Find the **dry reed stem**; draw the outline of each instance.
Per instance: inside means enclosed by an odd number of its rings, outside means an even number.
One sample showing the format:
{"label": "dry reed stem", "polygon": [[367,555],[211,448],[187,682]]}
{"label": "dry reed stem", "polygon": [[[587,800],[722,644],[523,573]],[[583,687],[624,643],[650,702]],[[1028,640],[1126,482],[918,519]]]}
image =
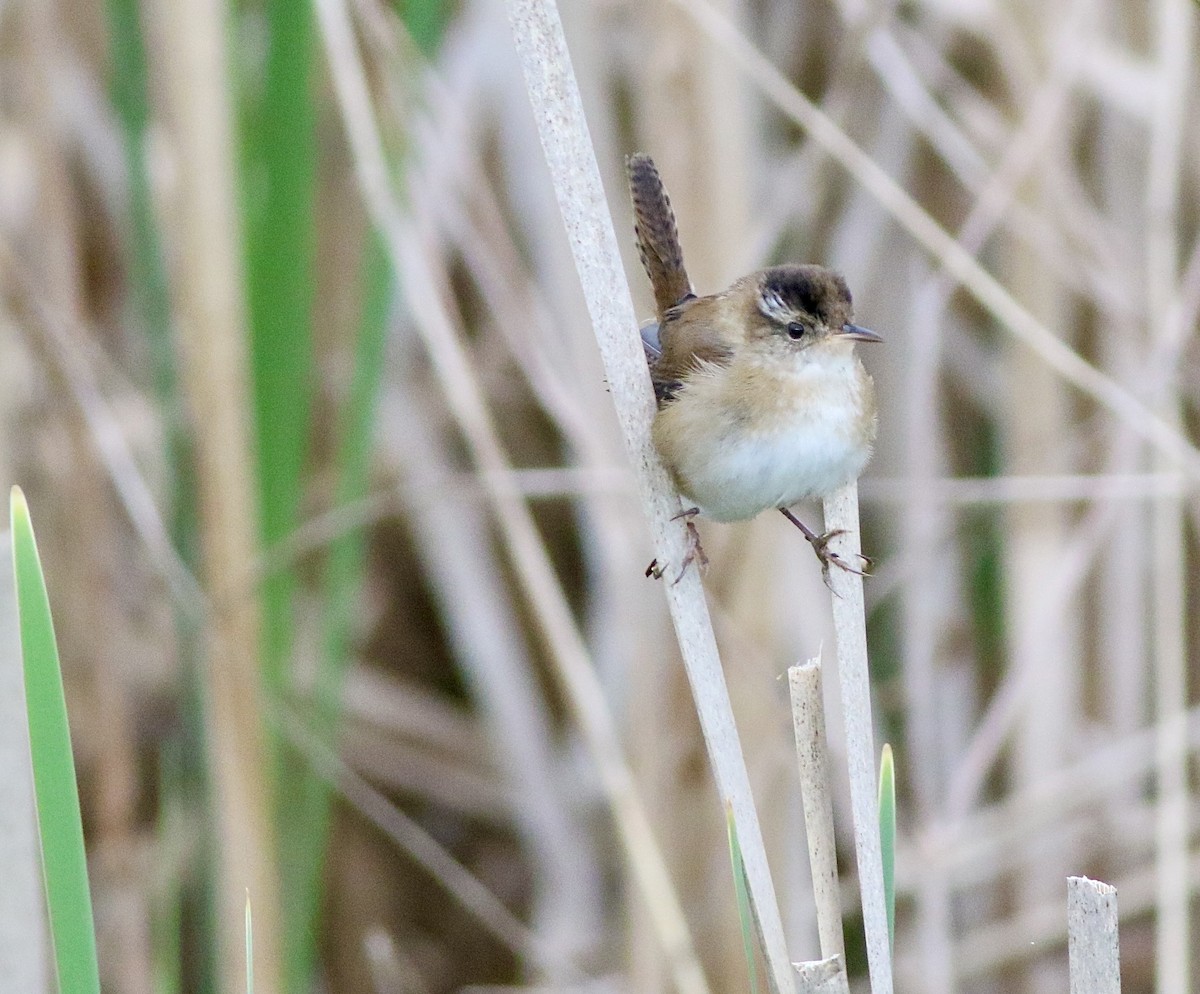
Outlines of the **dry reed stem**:
{"label": "dry reed stem", "polygon": [[[943,324],[938,318],[938,294],[928,279],[912,299],[907,327],[910,345],[904,379],[904,465],[906,469],[899,558],[906,577],[901,589],[903,621],[899,635],[903,649],[903,682],[907,718],[905,722],[906,768],[913,793],[916,819],[920,825],[931,819],[941,803],[946,776],[938,718],[947,695],[937,650],[940,633],[944,631],[960,579],[958,570],[944,566],[952,560],[943,540],[952,530],[947,502],[936,498],[939,479],[945,472],[945,447],[933,441],[943,437],[938,388],[943,359]],[[921,873],[914,889],[917,942],[923,957],[921,973],[928,994],[948,994],[952,990],[949,945],[949,889],[946,876],[931,869]]]}
{"label": "dry reed stem", "polygon": [[843,958],[839,953],[820,961],[803,962],[794,964],[797,976],[796,983],[797,994],[849,994],[849,983],[843,963]]}
{"label": "dry reed stem", "polygon": [[1120,976],[1117,895],[1116,889],[1107,884],[1082,877],[1068,877],[1068,939],[1070,982],[1070,994],[1120,994]]}
{"label": "dry reed stem", "polygon": [[282,982],[279,900],[259,675],[259,619],[256,599],[240,591],[253,568],[258,542],[252,463],[250,392],[240,263],[242,247],[237,218],[233,130],[225,45],[229,34],[224,5],[217,0],[193,3],[161,5],[163,51],[159,69],[165,78],[179,172],[178,224],[179,252],[174,288],[178,308],[183,382],[195,423],[201,542],[209,599],[222,607],[211,614],[206,656],[208,742],[215,784],[220,858],[216,927],[219,935],[221,990],[231,994],[243,989],[244,906],[248,890],[254,906],[256,991],[280,994]]}
{"label": "dry reed stem", "polygon": [[681,504],[649,440],[654,403],[628,287],[557,12],[549,0],[510,0],[508,8],[531,101],[623,434],[653,534],[658,562],[680,576],[664,587],[720,794],[732,807],[771,987],[778,994],[788,994],[794,987],[779,912],[729,698],[697,568],[679,571],[687,550],[686,529],[676,518]]}
{"label": "dry reed stem", "polygon": [[844,955],[841,901],[838,879],[836,838],[834,830],[833,799],[825,724],[821,661],[819,656],[804,664],[789,668],[788,675],[807,844],[809,852],[813,892],[822,958]]}
{"label": "dry reed stem", "polygon": [[[1150,591],[1154,678],[1154,714],[1158,732],[1156,748],[1156,862],[1158,881],[1155,922],[1155,988],[1161,993],[1191,990],[1191,886],[1186,872],[1189,855],[1189,788],[1183,715],[1188,696],[1185,530],[1182,498],[1160,497],[1151,506],[1151,539],[1154,563]],[[1160,0],[1154,6],[1156,65],[1146,182],[1147,216],[1145,253],[1148,335],[1162,353],[1171,354],[1178,331],[1161,319],[1178,312],[1178,216],[1187,87],[1191,66],[1190,5],[1184,0]],[[1158,407],[1165,420],[1180,426],[1183,416],[1182,399],[1175,380]],[[1119,973],[1112,988],[1096,987],[1096,991],[1119,990]],[[1072,979],[1072,993],[1086,989]],[[1155,462],[1159,469],[1163,461],[1160,454]]]}
{"label": "dry reed stem", "polygon": [[526,503],[510,484],[507,460],[459,336],[442,305],[438,286],[415,231],[405,220],[392,194],[387,166],[348,12],[339,0],[316,0],[316,11],[365,206],[386,247],[451,410],[464,435],[473,461],[484,471],[483,482],[496,513],[496,523],[518,579],[536,615],[576,721],[592,754],[637,886],[646,903],[679,994],[703,994],[708,990],[678,900],[631,774],[622,755],[614,722],[582,639]]}
{"label": "dry reed stem", "polygon": [[[877,756],[874,745],[862,575],[832,568],[830,578],[840,694],[850,786],[857,863],[872,994],[891,994],[893,988],[891,950],[884,887],[878,806]],[[831,541],[831,549],[850,563],[861,561],[857,484],[853,481],[823,501],[825,530],[843,532]]]}

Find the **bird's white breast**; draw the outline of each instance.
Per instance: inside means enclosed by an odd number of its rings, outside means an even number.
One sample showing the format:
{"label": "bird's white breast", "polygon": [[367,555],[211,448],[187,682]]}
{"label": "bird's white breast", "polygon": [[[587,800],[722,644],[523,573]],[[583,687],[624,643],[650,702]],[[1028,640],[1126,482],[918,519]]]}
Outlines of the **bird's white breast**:
{"label": "bird's white breast", "polygon": [[655,423],[655,441],[682,492],[709,516],[720,521],[745,520],[768,508],[789,506],[801,500],[824,496],[859,475],[869,459],[875,432],[873,387],[859,361],[848,348],[807,349],[785,363],[737,359],[730,366],[712,369],[690,376],[675,401],[660,412]]}

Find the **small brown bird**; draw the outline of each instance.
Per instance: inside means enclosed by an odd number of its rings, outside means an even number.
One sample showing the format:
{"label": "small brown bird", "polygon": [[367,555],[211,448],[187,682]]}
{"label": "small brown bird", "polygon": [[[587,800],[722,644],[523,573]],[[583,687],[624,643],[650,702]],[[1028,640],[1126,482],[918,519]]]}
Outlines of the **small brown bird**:
{"label": "small brown bird", "polygon": [[[654,293],[658,321],[643,328],[642,334],[659,408],[652,429],[656,448],[681,493],[697,506],[684,514],[701,513],[720,522],[748,520],[767,508],[777,508],[802,531],[818,556],[827,580],[830,563],[851,572],[861,572],[827,548],[835,532],[817,535],[792,513],[789,506],[801,500],[825,497],[860,474],[869,459],[877,432],[873,382],[852,350],[854,341],[881,342],[879,335],[852,323],[852,297],[841,275],[818,265],[783,265],[762,270],[739,279],[723,292],[697,298],[685,270],[674,214],[652,158],[639,153],[627,159],[639,252]],[[693,527],[693,557],[705,561]]]}

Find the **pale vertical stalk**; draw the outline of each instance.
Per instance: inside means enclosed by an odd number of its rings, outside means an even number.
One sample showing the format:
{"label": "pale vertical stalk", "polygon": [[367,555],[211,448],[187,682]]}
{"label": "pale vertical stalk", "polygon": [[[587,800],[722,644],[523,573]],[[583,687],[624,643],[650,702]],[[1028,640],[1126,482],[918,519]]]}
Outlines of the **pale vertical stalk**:
{"label": "pale vertical stalk", "polygon": [[[1162,994],[1190,989],[1191,964],[1188,805],[1189,801],[1186,735],[1183,713],[1187,702],[1186,566],[1183,503],[1180,497],[1159,497],[1151,508],[1153,558],[1151,619],[1154,649],[1156,745],[1156,989]],[[1167,317],[1177,312],[1178,270],[1176,222],[1180,207],[1181,138],[1185,125],[1185,102],[1195,21],[1185,0],[1161,0],[1155,6],[1157,61],[1157,97],[1152,111],[1147,182],[1146,313],[1151,319],[1150,338],[1171,340],[1175,333]],[[1178,425],[1181,421],[1180,400],[1174,386],[1158,410],[1163,419]],[[1154,462],[1162,469],[1161,455]]]}
{"label": "pale vertical stalk", "polygon": [[[905,731],[918,824],[931,825],[941,806],[945,790],[945,761],[939,750],[945,683],[939,679],[939,631],[943,629],[947,603],[953,601],[956,585],[940,540],[947,529],[944,503],[930,498],[930,482],[942,473],[939,376],[941,369],[941,316],[944,294],[930,280],[924,280],[910,305],[908,364],[904,379],[903,396],[906,474],[910,489],[902,516],[901,556],[911,578],[902,591],[903,624],[899,633],[903,650],[902,675],[907,713]],[[952,982],[946,876],[936,858],[926,863],[916,877],[916,907],[918,942],[922,955],[922,977],[927,994],[951,994]]]}
{"label": "pale vertical stalk", "polygon": [[[884,887],[878,804],[878,793],[865,622],[862,576],[835,568],[830,570],[834,625],[855,838],[855,848],[872,994],[892,994],[893,984],[890,941]],[[843,532],[831,541],[830,548],[850,564],[858,561],[861,553],[857,483],[851,482],[823,501],[825,529]]]}
{"label": "pale vertical stalk", "polygon": [[[1097,600],[1105,608],[1120,606],[1120,610],[1102,609],[1098,618],[1096,673],[1103,697],[1102,716],[1110,736],[1129,736],[1142,727],[1150,708],[1150,625],[1130,621],[1149,617],[1151,536],[1148,500],[1129,501],[1121,510],[1121,526],[1113,529],[1104,547],[1098,569]],[[1140,196],[1144,183],[1144,161],[1127,154],[1128,142],[1141,141],[1145,123],[1131,120],[1117,108],[1101,105],[1097,131],[1097,168],[1101,203],[1115,230],[1137,231],[1144,226],[1144,204]],[[1098,353],[1113,377],[1140,389],[1143,396],[1153,396],[1161,377],[1147,377],[1145,372],[1161,366],[1153,357],[1147,362],[1147,329],[1133,324],[1119,311],[1099,314]],[[1104,467],[1115,474],[1148,470],[1152,463],[1144,446],[1123,425],[1111,433]],[[1124,810],[1140,798],[1141,787],[1131,783],[1126,790],[1114,790],[1106,801],[1113,812]]]}
{"label": "pale vertical stalk", "polygon": [[258,668],[259,620],[255,599],[244,592],[258,549],[251,446],[251,415],[240,263],[242,247],[237,218],[232,110],[228,87],[231,76],[225,48],[229,27],[222,0],[168,1],[160,4],[162,55],[158,68],[165,79],[179,174],[177,210],[179,250],[175,280],[185,389],[195,422],[201,532],[205,580],[213,607],[205,667],[208,740],[216,794],[220,865],[216,922],[219,933],[222,989],[230,994],[244,988],[242,913],[248,888],[256,916],[255,988],[264,994],[281,991],[278,893]]}
{"label": "pale vertical stalk", "polygon": [[[656,557],[670,568],[683,562],[687,546],[686,529],[675,519],[680,503],[651,444],[649,432],[654,406],[630,296],[556,9],[550,0],[510,0],[508,9],[540,133],[618,415],[655,540]],[[773,992],[789,994],[794,986],[783,930],[726,686],[697,569],[689,569],[678,582],[663,584],[721,796],[731,805],[743,853],[751,897]]]}
{"label": "pale vertical stalk", "polygon": [[1116,889],[1110,885],[1083,877],[1068,877],[1068,947],[1070,982],[1070,994],[1120,994],[1120,976],[1117,899]]}
{"label": "pale vertical stalk", "polygon": [[1154,651],[1154,709],[1157,744],[1155,765],[1157,786],[1155,832],[1157,875],[1156,926],[1156,988],[1161,994],[1190,989],[1190,900],[1192,887],[1188,875],[1189,820],[1188,752],[1182,715],[1187,702],[1187,585],[1184,505],[1180,496],[1157,497],[1151,508],[1151,621]]}
{"label": "pale vertical stalk", "polygon": [[[1076,627],[1080,600],[1072,598],[1053,626],[1040,625],[1042,597],[1061,563],[1066,536],[1063,508],[1050,505],[1025,505],[1012,508],[1006,516],[1005,536],[1006,615],[1014,669],[1029,674],[1029,691],[1024,696],[1012,743],[1011,776],[1016,789],[1028,788],[1068,760],[1079,735],[1075,732],[1080,707],[1079,676],[1080,661]],[[1027,467],[1052,461],[1062,445],[1046,435],[1046,425],[1065,427],[1063,399],[1046,368],[1022,355],[1015,358],[1012,382],[1020,385],[1003,429],[1012,434],[1005,460],[1008,465]],[[1021,906],[1033,907],[1052,899],[1058,893],[1060,866],[1074,864],[1069,837],[1063,835],[1036,848],[1020,868],[1017,876]],[[1029,980],[1031,991],[1050,991],[1059,980],[1052,963],[1034,963]]]}
{"label": "pale vertical stalk", "polygon": [[[1076,743],[1081,700],[1081,651],[1078,628],[1079,600],[1073,596],[1051,627],[1040,624],[1048,591],[1063,574],[1063,550],[1070,534],[1066,507],[1053,504],[1020,504],[1004,509],[1004,609],[1009,653],[1014,671],[1029,673],[1031,692],[1025,695],[1012,743],[1011,776],[1016,787],[1027,787],[1069,760]],[[1044,362],[1024,348],[1011,348],[1008,356],[1010,393],[1003,407],[994,412],[1006,469],[1012,473],[1069,472],[1067,437],[1071,420],[1064,384]],[[1049,327],[1069,329],[1073,313],[1069,294],[1059,279],[1020,245],[1006,253],[1008,281],[1026,307]],[[1072,864],[1072,844],[1065,836],[1038,848],[1016,877],[1022,906],[1029,906],[1060,899],[1060,866]],[[1052,963],[1033,963],[1028,980],[1031,992],[1049,992],[1062,983]],[[1049,185],[1040,174],[1028,181],[1032,203],[1049,203]]]}
{"label": "pale vertical stalk", "polygon": [[821,660],[818,656],[804,664],[789,668],[788,675],[805,825],[822,958],[845,954],[833,813],[833,796],[830,778],[828,747],[825,726]]}

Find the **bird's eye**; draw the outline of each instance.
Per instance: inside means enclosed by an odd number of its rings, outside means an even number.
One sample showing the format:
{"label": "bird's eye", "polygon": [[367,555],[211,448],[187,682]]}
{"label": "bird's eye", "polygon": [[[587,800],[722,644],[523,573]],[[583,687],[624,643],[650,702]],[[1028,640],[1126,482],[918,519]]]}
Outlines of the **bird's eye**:
{"label": "bird's eye", "polygon": [[806,330],[804,325],[798,322],[790,322],[786,327],[786,331],[790,339],[795,340],[802,338]]}

